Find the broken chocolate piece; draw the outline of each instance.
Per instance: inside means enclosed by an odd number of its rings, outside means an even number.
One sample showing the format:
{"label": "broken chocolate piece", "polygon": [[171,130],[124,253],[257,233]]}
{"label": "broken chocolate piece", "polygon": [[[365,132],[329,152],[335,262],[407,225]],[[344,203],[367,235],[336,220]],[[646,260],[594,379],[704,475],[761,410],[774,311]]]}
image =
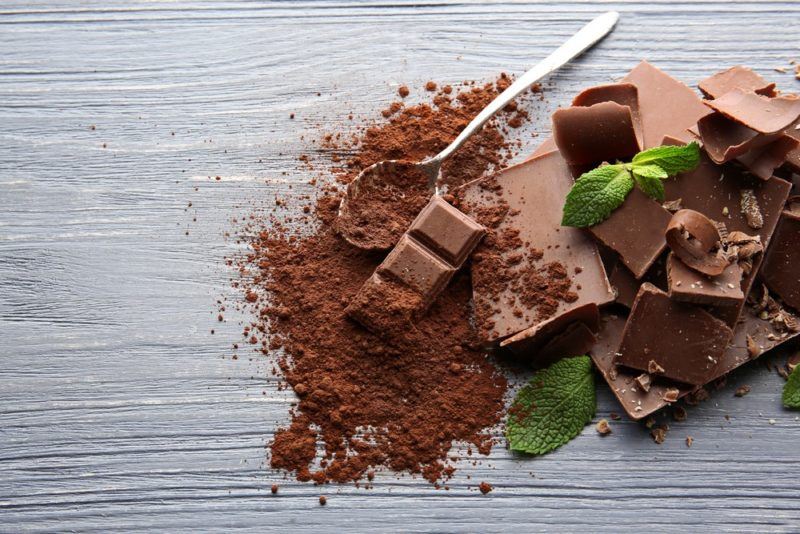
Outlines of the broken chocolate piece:
{"label": "broken chocolate piece", "polygon": [[616,293],[616,302],[630,309],[632,306],[641,284],[645,282],[649,282],[663,290],[667,290],[668,286],[667,282],[666,273],[665,256],[661,256],[649,269],[641,280],[637,280],[633,275],[621,262],[617,262],[611,270],[611,274],[609,278],[610,282]]}
{"label": "broken chocolate piece", "polygon": [[716,276],[706,276],[690,268],[674,255],[670,254],[667,261],[667,274],[669,285],[669,295],[672,299],[689,303],[718,306],[738,306],[742,304],[745,298],[741,288],[742,270],[737,262],[732,263],[726,267],[722,273]]}
{"label": "broken chocolate piece", "polygon": [[783,211],[781,219],[773,236],[772,243],[767,252],[762,269],[762,276],[768,287],[788,306],[800,311],[800,197],[793,197],[787,204],[787,209]]}
{"label": "broken chocolate piece", "polygon": [[636,133],[632,112],[630,107],[607,101],[586,107],[576,106],[557,110],[552,116],[553,126],[553,137],[560,152],[569,165],[578,165],[597,164],[605,161],[628,160],[642,149]]}
{"label": "broken chocolate piece", "polygon": [[660,146],[664,136],[668,135],[688,142],[692,140],[692,136],[687,130],[709,111],[694,90],[645,61],[642,61],[621,81],[631,83],[637,87],[639,105],[643,130],[644,149]]}
{"label": "broken chocolate piece", "polygon": [[413,222],[408,232],[402,235],[399,241],[359,291],[345,311],[350,317],[376,333],[387,334],[398,326],[413,324],[449,282],[485,233],[485,229],[438,196],[434,196]]}
{"label": "broken chocolate piece", "polygon": [[780,132],[796,121],[800,115],[800,99],[796,95],[778,96],[770,98],[740,89],[734,89],[713,100],[704,101],[707,106],[750,129],[762,134],[775,134]]}
{"label": "broken chocolate piece", "polygon": [[751,91],[763,95],[771,97],[775,96],[775,84],[767,82],[765,79],[751,69],[743,66],[735,66],[726,70],[717,73],[699,82],[698,87],[707,98],[717,98],[734,89],[740,89],[744,91]]}
{"label": "broken chocolate piece", "polygon": [[[614,300],[595,243],[582,230],[560,226],[564,198],[574,182],[568,166],[558,152],[554,151],[506,169],[493,176],[467,184],[459,193],[462,198],[461,207],[478,221],[492,227],[492,233],[480,246],[473,257],[471,268],[477,330],[484,343],[495,343],[513,336],[505,345],[523,341],[535,345],[540,342],[539,337],[559,333],[542,326],[552,323],[565,329],[573,315],[580,321],[582,315],[575,312],[591,305],[598,306]],[[514,336],[525,330],[525,335]]]}
{"label": "broken chocolate piece", "polygon": [[588,228],[589,232],[602,243],[619,254],[620,259],[637,279],[641,279],[667,246],[664,233],[672,215],[657,202],[635,187],[620,207],[601,223]]}
{"label": "broken chocolate piece", "polygon": [[643,419],[665,406],[666,402],[662,399],[667,389],[674,387],[679,388],[681,397],[688,394],[693,390],[690,386],[679,384],[673,384],[667,381],[652,380],[647,392],[638,383],[636,379],[641,373],[631,371],[614,363],[614,359],[622,337],[626,322],[625,318],[616,314],[604,313],[601,317],[601,323],[596,344],[590,353],[595,365],[608,383],[611,389],[630,418],[637,420]]}
{"label": "broken chocolate piece", "polygon": [[584,90],[575,97],[572,102],[573,106],[587,107],[604,102],[613,102],[630,108],[637,139],[640,146],[643,146],[643,136],[641,116],[639,107],[638,96],[638,90],[635,85],[628,83],[616,83],[592,87]]}
{"label": "broken chocolate piece", "polygon": [[773,175],[774,171],[785,163],[790,160],[791,155],[800,148],[800,141],[784,133],[774,141],[769,144],[762,147],[751,150],[735,159],[740,163],[752,174],[763,180],[767,180]]}
{"label": "broken chocolate piece", "polygon": [[766,135],[758,132],[727,117],[720,113],[710,113],[700,118],[696,124],[697,134],[702,142],[705,150],[714,162],[722,164],[743,156],[749,152],[765,146],[777,140],[780,135],[776,134]]}
{"label": "broken chocolate piece", "polygon": [[725,258],[713,252],[719,247],[721,239],[717,228],[709,218],[699,212],[688,209],[682,209],[675,213],[669,223],[665,234],[667,243],[678,258],[690,268],[709,276],[715,276],[720,275],[729,263]]}
{"label": "broken chocolate piece", "polygon": [[695,385],[705,384],[713,378],[720,359],[733,334],[732,330],[723,322],[697,306],[672,301],[663,291],[648,283],[642,285],[628,319],[619,348],[617,362],[624,366],[653,374],[653,363],[664,370],[658,374],[677,381]]}

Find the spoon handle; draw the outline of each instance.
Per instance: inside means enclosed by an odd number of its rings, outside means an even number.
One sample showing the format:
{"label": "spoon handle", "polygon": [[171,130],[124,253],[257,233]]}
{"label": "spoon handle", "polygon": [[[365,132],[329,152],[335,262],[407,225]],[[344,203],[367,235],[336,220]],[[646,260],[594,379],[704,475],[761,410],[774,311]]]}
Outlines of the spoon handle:
{"label": "spoon handle", "polygon": [[462,131],[454,141],[438,154],[425,162],[439,164],[455,151],[474,133],[478,130],[494,115],[534,83],[556,70],[594,45],[611,31],[619,18],[619,14],[613,10],[597,17],[586,25],[546,58],[529,70],[499,95],[476,116]]}

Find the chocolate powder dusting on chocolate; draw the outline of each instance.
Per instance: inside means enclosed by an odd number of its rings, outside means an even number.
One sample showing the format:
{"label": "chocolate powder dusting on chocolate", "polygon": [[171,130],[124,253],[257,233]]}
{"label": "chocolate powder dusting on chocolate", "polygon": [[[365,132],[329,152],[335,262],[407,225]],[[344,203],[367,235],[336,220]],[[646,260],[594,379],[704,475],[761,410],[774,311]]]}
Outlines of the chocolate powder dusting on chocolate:
{"label": "chocolate powder dusting on chocolate", "polygon": [[[231,261],[241,274],[232,284],[250,297],[242,302],[252,313],[252,322],[243,331],[249,342],[276,363],[283,378],[299,397],[288,425],[278,430],[269,450],[271,466],[293,472],[299,480],[318,483],[355,481],[381,467],[420,475],[433,482],[452,476],[447,454],[454,441],[470,443],[487,455],[492,441],[488,431],[502,420],[507,381],[481,349],[471,321],[471,287],[467,272],[460,273],[413,328],[387,321],[388,335],[376,336],[345,315],[345,309],[380,262],[383,256],[353,248],[332,230],[342,188],[332,186],[335,177],[322,175],[310,180],[323,190],[312,213],[284,217],[252,215],[241,230],[250,246],[249,252]],[[343,143],[347,135],[327,135],[324,144],[334,162],[344,156],[344,166],[338,169],[335,182],[347,183],[364,167],[385,159],[419,160],[444,148],[458,133],[499,91],[494,83],[434,93],[434,105],[422,104],[405,107],[387,120],[372,123]],[[447,183],[458,184],[481,176],[503,164],[512,152],[494,121],[477,134],[449,161],[444,170]],[[297,222],[311,222],[312,231],[299,232]]]}

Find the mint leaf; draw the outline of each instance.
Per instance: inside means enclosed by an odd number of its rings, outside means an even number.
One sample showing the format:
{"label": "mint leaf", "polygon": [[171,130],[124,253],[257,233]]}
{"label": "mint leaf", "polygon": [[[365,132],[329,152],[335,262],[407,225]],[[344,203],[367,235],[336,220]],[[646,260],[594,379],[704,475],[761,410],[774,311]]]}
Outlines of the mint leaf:
{"label": "mint leaf", "polygon": [[800,364],[793,371],[784,387],[782,398],[784,406],[788,408],[800,409]]}
{"label": "mint leaf", "polygon": [[663,168],[655,164],[632,165],[631,166],[633,174],[646,178],[657,179],[665,179],[669,176]]}
{"label": "mint leaf", "polygon": [[547,368],[536,372],[529,382],[518,393],[509,411],[506,436],[511,450],[533,454],[545,454],[565,444],[578,435],[586,424],[590,422],[595,413],[596,407],[595,386],[591,360],[588,356],[579,356],[560,360]]}
{"label": "mint leaf", "polygon": [[622,204],[634,185],[631,175],[623,164],[601,166],[580,176],[568,194],[564,205],[562,222],[562,226],[585,227],[594,225],[603,221],[618,207]]}
{"label": "mint leaf", "polygon": [[694,141],[687,145],[681,146],[677,146],[667,145],[653,148],[639,153],[632,159],[632,164],[634,172],[640,167],[652,165],[656,165],[665,171],[669,177],[671,176],[694,169],[699,163],[700,159],[700,151],[698,143]]}
{"label": "mint leaf", "polygon": [[[633,173],[637,184],[644,193],[660,202],[664,201],[665,192],[663,183],[660,177],[646,174],[641,174],[634,169]],[[657,168],[660,169],[660,167],[652,166]],[[662,169],[661,173],[665,173]]]}

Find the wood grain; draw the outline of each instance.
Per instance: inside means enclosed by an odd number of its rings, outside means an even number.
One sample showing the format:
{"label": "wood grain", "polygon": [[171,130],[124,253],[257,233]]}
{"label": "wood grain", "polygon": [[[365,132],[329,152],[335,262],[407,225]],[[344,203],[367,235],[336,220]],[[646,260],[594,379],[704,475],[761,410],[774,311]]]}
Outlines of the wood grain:
{"label": "wood grain", "polygon": [[[445,492],[411,477],[379,472],[374,489],[298,484],[266,468],[264,446],[287,417],[292,394],[278,391],[262,359],[228,359],[241,328],[234,314],[217,324],[213,301],[229,291],[223,257],[239,250],[235,240],[224,238],[232,220],[280,195],[292,199],[313,192],[296,159],[322,131],[343,128],[348,113],[370,118],[391,100],[399,83],[411,83],[418,99],[427,78],[449,83],[525,70],[598,12],[612,7],[623,13],[619,28],[601,46],[548,80],[548,101],[531,106],[535,124],[520,134],[529,149],[548,128],[548,113],[583,86],[618,78],[643,57],[688,82],[735,63],[749,64],[787,90],[800,88],[790,75],[771,71],[800,56],[800,5],[796,2],[485,2],[434,0],[423,2],[223,2],[115,1],[103,3],[11,0],[0,5],[0,441],[0,531],[248,530],[309,531],[619,531],[648,526],[659,531],[797,531],[800,526],[800,420],[780,407],[781,380],[758,363],[740,371],[708,402],[691,410],[687,423],[673,423],[666,444],[655,446],[642,426],[624,421],[613,423],[613,435],[600,439],[590,426],[576,441],[547,457],[528,460],[496,447],[489,459],[470,458],[457,446],[460,470]],[[599,417],[618,409],[606,387],[600,389]],[[743,382],[754,386],[751,395],[737,400],[732,391]],[[482,497],[475,486],[485,479],[496,489]],[[277,497],[268,492],[273,481],[282,485]],[[324,509],[316,501],[322,492],[330,497]],[[690,450],[683,443],[687,434],[697,439]]]}

